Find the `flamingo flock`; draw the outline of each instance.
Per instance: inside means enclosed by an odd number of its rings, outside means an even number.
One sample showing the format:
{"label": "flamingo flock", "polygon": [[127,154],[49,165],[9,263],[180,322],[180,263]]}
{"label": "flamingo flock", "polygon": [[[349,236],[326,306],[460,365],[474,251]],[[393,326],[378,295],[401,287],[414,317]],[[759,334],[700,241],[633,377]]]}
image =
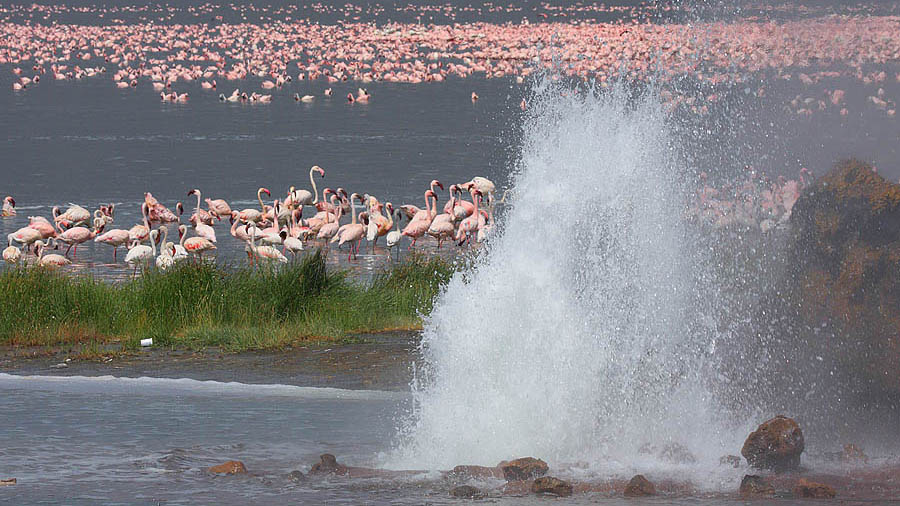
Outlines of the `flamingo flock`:
{"label": "flamingo flock", "polygon": [[[408,237],[410,250],[426,239],[434,239],[439,249],[448,241],[460,247],[471,247],[486,240],[494,225],[494,206],[505,199],[496,200],[496,186],[488,179],[480,176],[448,187],[446,203],[439,207],[440,196],[446,189],[440,181],[434,179],[423,193],[423,208],[413,204],[395,205],[366,193],[349,193],[343,188],[323,188],[320,192],[315,178],[325,179],[325,169],[315,165],[308,171],[309,189],[290,187],[282,198],[274,197],[268,188],[260,187],[256,193],[258,207],[235,209],[224,199],[203,198],[200,188],[191,189],[185,195],[195,199],[184,224],[185,204],[177,201],[173,212],[147,191],[140,205],[142,221],[129,228],[115,228],[115,205],[101,205],[93,212],[75,203],[64,209],[53,207],[50,218],[31,216],[27,225],[8,235],[3,260],[10,264],[29,263],[51,268],[69,265],[78,254],[78,247],[90,241],[112,247],[113,262],[119,262],[119,248],[127,249],[123,261],[136,272],[154,266],[162,271],[190,258],[198,262],[216,253],[221,236],[215,229],[225,220],[229,221],[228,235],[242,244],[250,263],[284,263],[311,248],[346,248],[348,262],[358,257],[362,241],[366,240],[374,253],[380,239],[384,236],[388,255],[399,254],[400,239]],[[4,202],[4,216],[16,216],[15,200],[8,196]],[[314,214],[304,219],[305,208],[312,208]],[[47,252],[65,248],[62,254]]]}
{"label": "flamingo flock", "polygon": [[[148,21],[117,25],[20,23],[0,20],[0,65],[9,65],[14,76],[12,90],[21,93],[44,82],[47,75],[59,84],[92,77],[109,79],[124,93],[150,86],[164,102],[189,104],[188,92],[173,88],[199,84],[199,92],[216,92],[226,83],[239,84],[230,95],[217,94],[222,101],[266,104],[291,95],[297,102],[314,102],[315,95],[284,91],[300,81],[319,81],[329,86],[324,95],[345,94],[347,103],[367,103],[371,95],[358,85],[372,82],[423,83],[477,77],[489,79],[508,78],[520,84],[530,74],[551,66],[572,79],[595,80],[602,85],[618,79],[675,83],[684,76],[693,76],[704,86],[753,83],[761,75],[810,87],[823,78],[839,80],[852,79],[869,86],[900,79],[900,74],[885,67],[900,60],[898,17],[890,15],[851,16],[837,15],[782,21],[762,21],[755,19],[684,24],[636,22],[626,14],[616,22],[567,21],[589,11],[616,11],[614,6],[596,5],[572,11],[544,5],[538,20],[499,24],[480,22],[441,24],[361,22],[354,15],[345,23],[327,24],[291,17],[286,10],[274,12],[264,23],[170,24]],[[833,104],[846,116],[841,90],[802,94],[790,104],[790,109],[804,116]],[[668,102],[704,115],[721,94],[710,91],[699,97],[678,93],[673,86]],[[868,95],[871,106],[894,118],[897,100],[882,86]],[[35,4],[24,11],[38,12],[46,8]],[[454,19],[456,7],[442,13]],[[761,85],[754,93],[761,96],[766,90]],[[336,90],[341,85],[357,92]]]}

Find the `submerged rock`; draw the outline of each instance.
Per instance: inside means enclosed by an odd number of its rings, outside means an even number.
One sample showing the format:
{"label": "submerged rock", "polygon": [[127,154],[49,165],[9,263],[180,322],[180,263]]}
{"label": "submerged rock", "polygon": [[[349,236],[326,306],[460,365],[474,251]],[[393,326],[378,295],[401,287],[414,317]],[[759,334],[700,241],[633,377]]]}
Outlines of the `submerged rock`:
{"label": "submerged rock", "polygon": [[460,485],[452,488],[449,493],[451,497],[466,499],[482,499],[487,495],[481,490],[476,487],[468,485]]}
{"label": "submerged rock", "polygon": [[741,453],[747,460],[751,466],[760,469],[769,469],[779,472],[796,470],[800,463],[800,457],[804,449],[804,440],[802,432],[798,424],[793,419],[780,415],[761,424],[756,431],[752,432],[744,443]]}
{"label": "submerged rock", "polygon": [[567,497],[572,495],[573,489],[572,485],[565,481],[554,477],[546,476],[537,479],[532,483],[531,492],[538,494],[547,494],[562,497]]}
{"label": "submerged rock", "polygon": [[520,458],[510,461],[501,462],[498,466],[503,473],[504,477],[507,481],[516,481],[533,479],[545,475],[550,467],[542,460],[531,457],[524,458]]}
{"label": "submerged rock", "polygon": [[833,498],[837,495],[835,489],[827,485],[809,481],[805,479],[801,479],[796,482],[792,489],[792,493],[795,498],[811,498],[822,499]]}
{"label": "submerged rock", "polygon": [[725,466],[730,466],[734,468],[739,468],[742,462],[741,457],[733,455],[726,455],[719,458],[719,464]]}
{"label": "submerged rock", "polygon": [[769,497],[774,496],[775,490],[769,482],[761,476],[753,475],[745,475],[742,480],[739,490],[741,496],[746,498],[765,497]]}
{"label": "submerged rock", "polygon": [[655,485],[642,475],[635,475],[625,487],[624,494],[627,497],[639,497],[656,495]]}
{"label": "submerged rock", "polygon": [[449,478],[453,479],[468,480],[466,479],[503,478],[504,476],[503,471],[498,467],[491,467],[472,465],[460,465],[453,468],[448,474]]}
{"label": "submerged rock", "polygon": [[671,463],[682,464],[696,463],[696,457],[685,447],[677,443],[670,443],[663,448],[659,455],[660,459]]}
{"label": "submerged rock", "polygon": [[320,457],[320,461],[314,464],[308,473],[310,476],[315,475],[346,475],[348,471],[347,467],[337,462],[335,456],[331,454],[322,454]]}
{"label": "submerged rock", "polygon": [[244,464],[240,461],[228,461],[228,462],[208,468],[209,473],[224,474],[230,475],[247,473],[247,470]]}
{"label": "submerged rock", "polygon": [[291,471],[288,475],[288,480],[289,478],[291,481],[298,482],[304,481],[308,478],[302,472],[298,470],[293,470],[295,471]]}

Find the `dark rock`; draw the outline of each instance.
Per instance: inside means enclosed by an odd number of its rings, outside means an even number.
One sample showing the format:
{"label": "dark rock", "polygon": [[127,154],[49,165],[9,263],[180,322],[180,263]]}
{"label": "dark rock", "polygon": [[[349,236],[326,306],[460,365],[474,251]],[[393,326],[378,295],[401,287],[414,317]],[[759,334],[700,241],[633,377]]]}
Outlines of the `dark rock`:
{"label": "dark rock", "polygon": [[687,464],[696,462],[695,456],[685,447],[677,443],[670,443],[665,446],[659,455],[660,459],[669,462],[679,464]]}
{"label": "dark rock", "polygon": [[774,496],[775,490],[767,480],[760,476],[754,475],[745,475],[742,480],[739,491],[741,496],[745,498],[764,497],[769,497]]}
{"label": "dark rock", "polygon": [[725,466],[730,466],[734,468],[740,468],[742,461],[741,457],[733,455],[726,455],[721,457],[720,456],[719,464]]}
{"label": "dark rock", "polygon": [[741,453],[747,460],[751,466],[760,469],[769,469],[779,472],[795,470],[799,467],[801,455],[804,449],[804,440],[802,432],[798,424],[793,419],[780,415],[761,424],[756,431],[752,432],[744,443]]}
{"label": "dark rock", "polygon": [[809,481],[805,479],[799,479],[792,488],[792,493],[795,498],[811,498],[822,499],[833,498],[837,495],[835,489],[827,485]]}
{"label": "dark rock", "polygon": [[502,471],[505,479],[509,481],[530,480],[545,475],[549,469],[548,465],[542,460],[531,457],[526,457],[508,461],[501,462],[498,466]]}
{"label": "dark rock", "polygon": [[298,470],[293,470],[295,471],[291,471],[288,475],[288,479],[289,479],[296,482],[306,481],[307,477],[302,472]]}
{"label": "dark rock", "polygon": [[481,490],[473,486],[467,485],[453,487],[450,491],[450,496],[457,498],[470,499],[482,499],[487,495]]}
{"label": "dark rock", "polygon": [[532,484],[531,491],[537,494],[547,494],[562,497],[567,497],[572,495],[573,489],[572,485],[565,481],[554,477],[545,476],[536,479]]}
{"label": "dark rock", "polygon": [[230,475],[247,473],[247,470],[244,464],[240,461],[228,461],[228,462],[208,468],[209,473],[224,474]]}
{"label": "dark rock", "polygon": [[337,462],[335,456],[331,454],[322,454],[320,457],[320,461],[314,464],[308,474],[311,475],[346,475],[348,471],[347,467]]}
{"label": "dark rock", "polygon": [[639,497],[656,495],[656,490],[654,484],[648,480],[642,475],[635,475],[625,487],[624,494],[627,497]]}

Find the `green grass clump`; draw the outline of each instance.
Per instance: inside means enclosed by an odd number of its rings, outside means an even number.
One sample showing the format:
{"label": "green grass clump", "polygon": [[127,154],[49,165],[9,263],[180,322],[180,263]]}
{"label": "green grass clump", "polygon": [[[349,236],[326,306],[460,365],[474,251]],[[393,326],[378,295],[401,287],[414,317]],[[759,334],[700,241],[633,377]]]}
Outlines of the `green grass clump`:
{"label": "green grass clump", "polygon": [[313,340],[339,340],[352,333],[420,328],[422,315],[428,313],[437,294],[453,273],[453,267],[445,260],[414,256],[376,276],[371,283],[352,282],[344,272],[326,272],[324,256],[318,252],[301,261],[276,267],[224,267],[209,263],[180,263],[165,273],[152,270],[131,281],[113,284],[83,276],[73,276],[37,268],[17,268],[0,271],[0,344],[42,346],[121,341],[128,347],[136,347],[140,339],[152,337],[157,344],[193,348],[219,346],[231,351],[279,348]]}

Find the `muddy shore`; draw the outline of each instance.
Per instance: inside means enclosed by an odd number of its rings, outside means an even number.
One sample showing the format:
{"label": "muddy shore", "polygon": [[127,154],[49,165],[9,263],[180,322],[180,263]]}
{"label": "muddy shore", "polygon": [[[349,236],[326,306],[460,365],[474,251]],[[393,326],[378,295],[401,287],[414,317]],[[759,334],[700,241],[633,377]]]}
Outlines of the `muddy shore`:
{"label": "muddy shore", "polygon": [[0,373],[24,375],[79,376],[98,376],[180,378],[254,384],[283,384],[301,386],[402,391],[408,388],[415,352],[420,341],[420,332],[403,332],[354,335],[350,340],[339,343],[321,343],[275,351],[262,351],[231,353],[213,347],[200,351],[150,347],[127,353],[114,352],[95,358],[84,358],[78,349],[71,347],[0,347]]}

